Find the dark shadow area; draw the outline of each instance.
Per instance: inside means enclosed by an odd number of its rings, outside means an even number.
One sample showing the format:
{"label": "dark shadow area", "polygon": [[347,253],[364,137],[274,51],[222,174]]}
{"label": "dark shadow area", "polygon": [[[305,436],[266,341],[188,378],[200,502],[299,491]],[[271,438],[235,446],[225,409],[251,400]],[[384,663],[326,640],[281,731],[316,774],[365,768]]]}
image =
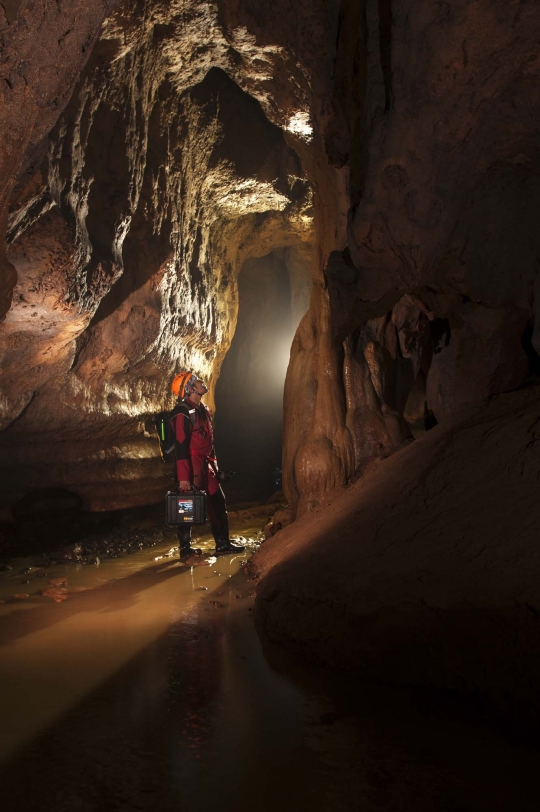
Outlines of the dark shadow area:
{"label": "dark shadow area", "polygon": [[307,270],[302,274],[297,263],[291,266],[288,251],[281,250],[245,263],[239,276],[239,313],[236,331],[229,351],[223,364],[216,391],[216,437],[217,453],[221,468],[235,470],[236,476],[225,487],[228,499],[238,502],[264,500],[281,488],[283,389],[292,340],[299,320],[308,307],[309,281]]}
{"label": "dark shadow area", "polygon": [[265,560],[264,545],[252,571],[265,576],[258,588],[256,608],[259,624],[272,638],[311,659],[376,682],[418,686],[423,690],[447,690],[473,709],[483,724],[524,745],[539,749],[538,633],[536,532],[538,463],[529,450],[535,447],[534,430],[538,420],[538,401],[534,390],[504,394],[487,403],[481,419],[471,406],[472,416],[452,427],[442,425],[385,463],[385,476],[365,486],[361,480],[317,511],[298,520],[281,540],[286,555],[280,556],[272,539],[267,549],[275,554]]}
{"label": "dark shadow area", "polygon": [[[164,503],[112,511],[93,512],[81,509],[82,499],[76,494],[60,488],[33,489],[11,507],[12,521],[0,521],[0,563],[14,557],[42,555],[54,559],[55,553],[69,545],[81,545],[81,556],[101,554],[96,545],[103,546],[103,536],[110,535],[108,558],[135,552],[152,543],[152,533],[147,531],[142,538],[141,528],[156,528],[164,524]],[[137,533],[129,529],[137,526]]]}
{"label": "dark shadow area", "polygon": [[522,345],[527,355],[529,366],[529,375],[536,379],[540,376],[540,357],[535,348],[532,342],[534,331],[534,322],[532,319],[527,325],[522,337]]}

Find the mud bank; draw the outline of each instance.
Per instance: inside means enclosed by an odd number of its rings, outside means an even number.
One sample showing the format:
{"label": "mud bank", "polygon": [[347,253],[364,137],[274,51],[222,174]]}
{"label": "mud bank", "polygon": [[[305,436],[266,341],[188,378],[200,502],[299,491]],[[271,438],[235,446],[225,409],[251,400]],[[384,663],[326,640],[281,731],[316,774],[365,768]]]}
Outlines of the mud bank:
{"label": "mud bank", "polygon": [[264,543],[251,564],[260,579],[256,603],[256,618],[260,629],[269,637],[309,657],[378,681],[441,688],[469,697],[515,732],[537,738],[540,718],[540,568],[538,483],[540,475],[540,391],[537,387],[499,396],[468,411],[452,424],[441,424],[370,471],[347,490],[330,494],[326,502]]}

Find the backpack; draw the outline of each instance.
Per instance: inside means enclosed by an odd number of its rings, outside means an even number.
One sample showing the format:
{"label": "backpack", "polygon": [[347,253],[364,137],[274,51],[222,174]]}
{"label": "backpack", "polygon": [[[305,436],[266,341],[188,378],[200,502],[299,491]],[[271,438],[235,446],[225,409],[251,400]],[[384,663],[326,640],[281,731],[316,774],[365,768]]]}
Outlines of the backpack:
{"label": "backpack", "polygon": [[173,420],[179,413],[189,417],[193,426],[196,420],[196,413],[195,409],[190,409],[184,401],[176,404],[174,408],[170,411],[165,411],[158,413],[153,416],[153,424],[158,436],[161,457],[164,462],[173,462],[175,459],[176,437],[174,427]]}

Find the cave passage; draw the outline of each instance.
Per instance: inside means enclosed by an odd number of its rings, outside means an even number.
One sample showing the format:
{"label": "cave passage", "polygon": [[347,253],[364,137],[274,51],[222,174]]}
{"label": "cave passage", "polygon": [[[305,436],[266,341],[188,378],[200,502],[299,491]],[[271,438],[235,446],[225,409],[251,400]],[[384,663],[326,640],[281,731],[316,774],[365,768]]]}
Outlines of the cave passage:
{"label": "cave passage", "polygon": [[[0,584],[0,796],[4,812],[184,812],[356,812],[538,812],[537,766],[540,741],[540,292],[538,216],[540,209],[540,3],[533,0],[449,0],[445,2],[325,0],[0,0]],[[155,416],[175,406],[170,382],[183,369],[208,382],[219,465],[237,474],[224,488],[231,515],[258,515],[243,556],[213,557],[214,542],[201,538],[202,555],[178,562],[175,530],[163,528],[163,499],[176,480],[159,453]],[[267,654],[275,644],[308,661],[305,668]]]}
{"label": "cave passage", "polygon": [[310,279],[307,267],[298,261],[288,248],[245,262],[238,279],[239,295],[239,311],[236,331],[229,351],[224,361],[216,390],[216,449],[221,468],[234,470],[237,475],[225,486],[228,499],[238,502],[264,500],[281,488],[283,392],[291,345],[297,325],[308,307]]}

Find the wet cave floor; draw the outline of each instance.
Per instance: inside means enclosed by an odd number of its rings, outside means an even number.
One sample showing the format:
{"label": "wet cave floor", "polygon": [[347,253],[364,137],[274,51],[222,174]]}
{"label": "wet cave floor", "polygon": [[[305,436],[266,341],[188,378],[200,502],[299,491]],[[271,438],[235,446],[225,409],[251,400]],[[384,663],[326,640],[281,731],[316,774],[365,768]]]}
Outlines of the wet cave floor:
{"label": "wet cave floor", "polygon": [[[58,564],[46,573],[50,596],[39,595],[39,570],[31,570],[27,586],[18,586],[26,561],[20,560],[0,582],[0,676],[0,790],[2,811],[108,812],[114,810],[274,812],[374,810],[432,812],[464,810],[537,810],[540,806],[537,778],[540,754],[509,741],[440,703],[403,689],[369,686],[307,666],[258,639],[252,615],[254,585],[244,568],[254,547],[239,555],[203,558],[194,566],[180,565],[174,555],[167,556],[175,539],[172,532],[152,548],[93,566]],[[232,526],[235,533],[253,538],[259,528],[245,518]],[[12,598],[14,592],[27,589],[29,598]],[[203,535],[202,546],[209,554],[211,541]]]}

